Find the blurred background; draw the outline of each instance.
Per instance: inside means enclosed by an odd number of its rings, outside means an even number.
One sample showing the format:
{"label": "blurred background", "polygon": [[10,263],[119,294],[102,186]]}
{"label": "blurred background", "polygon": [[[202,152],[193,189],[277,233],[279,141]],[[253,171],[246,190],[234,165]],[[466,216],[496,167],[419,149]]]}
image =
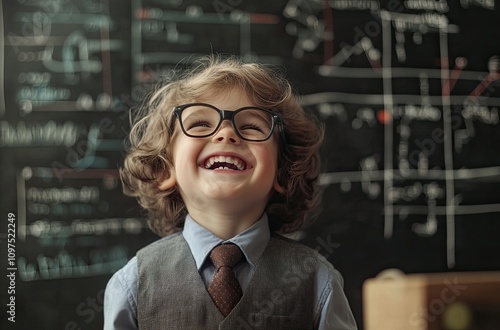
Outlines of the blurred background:
{"label": "blurred background", "polygon": [[[238,55],[244,59],[279,66],[302,97],[304,107],[326,123],[326,140],[322,148],[323,170],[321,181],[324,190],[322,208],[314,223],[295,237],[323,254],[344,276],[345,290],[357,322],[362,329],[362,282],[388,268],[397,268],[406,273],[500,270],[500,125],[500,11],[493,0],[386,0],[293,0],[285,1],[215,0],[206,1],[160,0],[1,0],[0,69],[0,237],[2,244],[1,306],[5,306],[15,295],[16,324],[1,317],[1,329],[102,329],[102,295],[108,279],[142,247],[158,238],[146,226],[144,215],[135,200],[122,195],[118,172],[124,156],[124,139],[129,128],[129,111],[157,82],[174,77],[198,57],[211,53]],[[15,249],[8,251],[9,230],[15,225]],[[15,294],[8,292],[10,272],[16,275]]]}

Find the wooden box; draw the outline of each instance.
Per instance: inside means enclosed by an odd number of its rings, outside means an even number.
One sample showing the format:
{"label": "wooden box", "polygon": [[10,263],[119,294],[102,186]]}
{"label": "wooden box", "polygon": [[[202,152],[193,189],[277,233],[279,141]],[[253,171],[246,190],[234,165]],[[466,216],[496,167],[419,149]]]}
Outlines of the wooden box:
{"label": "wooden box", "polygon": [[460,329],[477,330],[500,329],[500,272],[441,273],[431,274],[417,274],[405,275],[401,273],[389,272],[376,278],[366,280],[363,286],[363,320],[365,330],[431,330],[444,329],[455,330]]}

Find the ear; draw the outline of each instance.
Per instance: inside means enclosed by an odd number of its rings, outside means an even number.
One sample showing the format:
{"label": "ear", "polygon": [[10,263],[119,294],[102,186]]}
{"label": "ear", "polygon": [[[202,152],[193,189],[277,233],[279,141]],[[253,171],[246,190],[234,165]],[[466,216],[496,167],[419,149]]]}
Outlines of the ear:
{"label": "ear", "polygon": [[161,190],[167,190],[173,187],[176,183],[176,179],[174,174],[172,172],[171,174],[167,179],[163,179],[165,180],[159,182],[158,188]]}
{"label": "ear", "polygon": [[273,184],[273,187],[278,193],[283,194],[285,193],[285,189],[278,183],[277,177],[276,177]]}

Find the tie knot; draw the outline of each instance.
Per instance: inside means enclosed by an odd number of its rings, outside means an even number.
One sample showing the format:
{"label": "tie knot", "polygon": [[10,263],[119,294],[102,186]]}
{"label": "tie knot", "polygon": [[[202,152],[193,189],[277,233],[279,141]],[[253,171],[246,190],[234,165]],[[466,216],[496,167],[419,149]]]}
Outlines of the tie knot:
{"label": "tie knot", "polygon": [[243,253],[237,245],[233,244],[224,244],[216,247],[212,250],[210,254],[210,258],[217,269],[224,267],[228,267],[233,268],[243,257]]}

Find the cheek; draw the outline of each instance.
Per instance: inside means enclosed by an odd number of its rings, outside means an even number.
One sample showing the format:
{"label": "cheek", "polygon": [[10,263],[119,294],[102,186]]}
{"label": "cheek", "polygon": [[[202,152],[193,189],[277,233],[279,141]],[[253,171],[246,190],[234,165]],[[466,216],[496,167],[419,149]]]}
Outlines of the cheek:
{"label": "cheek", "polygon": [[198,158],[200,153],[203,149],[204,143],[199,139],[194,139],[187,137],[179,136],[174,146],[174,164],[175,170],[179,184],[183,183],[188,185],[192,179],[196,177],[198,168]]}
{"label": "cheek", "polygon": [[278,151],[276,146],[266,146],[268,147],[261,149],[263,150],[259,150],[259,155],[257,156],[260,160],[261,164],[265,166],[266,172],[269,173],[269,176],[273,176],[276,174],[278,165]]}
{"label": "cheek", "polygon": [[183,135],[179,135],[175,140],[173,145],[173,149],[174,163],[182,165],[187,165],[187,162],[196,162],[196,158],[200,151],[202,147],[200,141],[187,137]]}
{"label": "cheek", "polygon": [[192,154],[191,150],[185,149],[181,150],[180,150],[174,154],[174,161],[176,172],[184,172],[184,173],[194,165],[196,165],[196,159],[194,155]]}

